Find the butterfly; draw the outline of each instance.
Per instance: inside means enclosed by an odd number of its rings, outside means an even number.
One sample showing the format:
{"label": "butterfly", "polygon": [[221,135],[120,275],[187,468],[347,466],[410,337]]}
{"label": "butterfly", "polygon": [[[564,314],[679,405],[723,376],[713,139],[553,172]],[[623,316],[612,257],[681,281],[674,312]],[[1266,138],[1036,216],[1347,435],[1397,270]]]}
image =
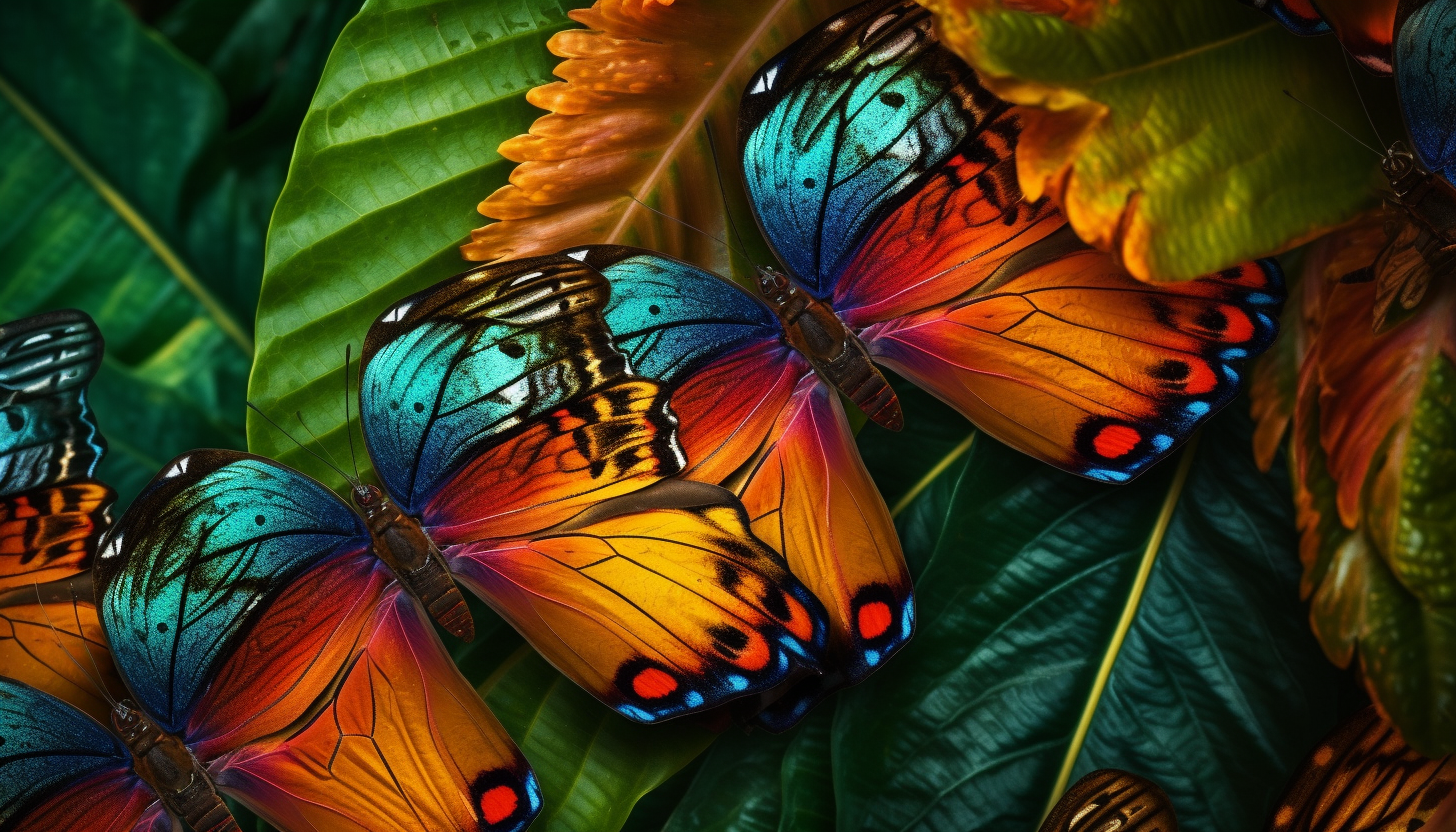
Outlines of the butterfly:
{"label": "butterfly", "polygon": [[1292,779],[1290,786],[1277,805],[1268,832],[1335,832],[1339,830],[1415,830],[1427,825],[1456,786],[1456,762],[1450,757],[1431,760],[1413,751],[1372,705],[1351,716],[1319,744]]}
{"label": "butterfly", "polygon": [[562,672],[618,712],[640,722],[658,721],[768,690],[794,674],[815,672],[826,638],[825,613],[776,553],[754,537],[742,504],[722,487],[672,478],[684,465],[675,420],[660,383],[632,374],[627,357],[614,346],[602,314],[609,290],[603,277],[572,258],[555,255],[482,266],[395,303],[371,325],[361,356],[360,421],[367,451],[384,489],[356,484],[352,498],[367,518],[374,549],[447,628],[458,617],[435,598],[457,581],[486,601]]}
{"label": "butterfly", "polygon": [[605,317],[635,371],[668,387],[687,459],[686,476],[733,490],[748,508],[755,533],[775,547],[827,607],[832,621],[831,672],[805,679],[758,715],[759,723],[781,731],[832,689],[864,678],[909,640],[915,627],[911,583],[888,510],[859,459],[841,395],[886,428],[898,429],[904,417],[880,364],[953,405],[986,433],[1054,465],[1104,482],[1126,482],[1166,456],[1243,386],[1243,363],[1271,344],[1283,295],[1282,277],[1272,261],[1245,264],[1195,281],[1155,285],[1138,282],[1106,255],[1081,244],[1054,205],[1024,200],[1016,181],[1014,150],[1020,126],[1014,111],[983,88],[968,67],[935,39],[929,13],[915,3],[872,0],[823,23],[760,68],[748,81],[738,116],[743,176],[759,226],[785,268],[759,267],[756,292],[659,253],[603,244],[564,252],[603,274],[612,286]]}
{"label": "butterfly", "polygon": [[1264,11],[1273,17],[1293,33],[1305,36],[1323,34],[1331,31],[1329,24],[1325,22],[1310,0],[1239,0],[1245,4]]}
{"label": "butterfly", "polygon": [[102,723],[31,685],[0,678],[0,828],[20,830],[95,829],[101,817],[110,829],[172,830],[179,820],[198,832],[239,829],[221,796],[228,794],[279,828],[522,830],[541,808],[540,789],[520,753],[452,662],[428,619],[379,560],[358,544],[363,522],[319,484],[286,475],[267,460],[232,451],[197,451],[178,458],[156,477],[104,537],[92,572],[99,618],[125,691]]}
{"label": "butterfly", "polygon": [[120,690],[96,614],[88,572],[101,536],[110,524],[115,492],[93,476],[106,447],[86,399],[86,387],[100,366],[104,342],[94,322],[83,311],[59,310],[0,325],[0,396],[4,397],[0,427],[0,627],[0,675],[21,680],[62,699],[100,719],[110,708],[95,688],[97,684]]}

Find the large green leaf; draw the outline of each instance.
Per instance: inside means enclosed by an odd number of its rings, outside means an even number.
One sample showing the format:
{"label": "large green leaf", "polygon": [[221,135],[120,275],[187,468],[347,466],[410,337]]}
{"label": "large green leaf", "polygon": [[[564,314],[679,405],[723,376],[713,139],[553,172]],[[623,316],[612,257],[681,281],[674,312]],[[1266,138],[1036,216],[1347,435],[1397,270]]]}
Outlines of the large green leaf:
{"label": "large green leaf", "polygon": [[[257,321],[258,353],[248,393],[263,410],[287,416],[299,410],[336,456],[347,455],[340,370],[347,344],[359,345],[370,323],[388,303],[467,268],[457,248],[479,219],[473,209],[479,195],[503,184],[511,165],[497,154],[498,143],[524,130],[539,113],[525,101],[525,91],[547,80],[555,63],[544,42],[567,24],[568,3],[540,0],[511,3],[411,0],[370,1],[345,27],[329,58],[299,135],[287,182],[271,220]],[[330,481],[333,475],[258,418],[249,420],[249,447]]]}
{"label": "large green leaf", "polygon": [[0,318],[10,319],[58,307],[79,307],[94,316],[108,343],[104,365],[92,385],[90,399],[111,449],[98,473],[127,499],[171,456],[197,446],[242,447],[242,393],[253,347],[247,327],[218,294],[226,284],[197,269],[182,240],[184,179],[223,127],[224,102],[210,77],[143,26],[117,0],[78,0],[65,3],[7,3],[0,6]]}
{"label": "large green leaf", "polygon": [[[1267,16],[1230,0],[1075,0],[1066,3],[1001,0],[921,0],[937,14],[939,33],[975,67],[993,93],[1028,108],[1018,151],[1018,170],[1024,190],[1033,198],[1049,192],[1063,206],[1079,237],[1118,256],[1138,278],[1160,280],[1185,279],[1293,247],[1375,205],[1379,159],[1283,93],[1287,89],[1338,122],[1369,136],[1338,42],[1331,38],[1296,38]],[[1387,88],[1374,100],[1383,103],[1395,97]]]}
{"label": "large green leaf", "polygon": [[[1333,725],[1347,681],[1323,659],[1308,633],[1298,594],[1298,559],[1285,474],[1260,474],[1249,450],[1250,423],[1242,413],[1227,413],[1210,423],[1199,445],[1126,487],[1101,486],[1039,465],[982,436],[966,457],[916,499],[941,520],[937,529],[926,519],[905,534],[906,548],[933,547],[917,583],[920,620],[916,638],[891,665],[839,699],[832,751],[838,819],[841,829],[1031,829],[1070,782],[1097,767],[1117,766],[1153,778],[1173,797],[1183,830],[1231,831],[1257,828],[1299,759]],[[923,509],[913,504],[901,519],[902,527]]]}

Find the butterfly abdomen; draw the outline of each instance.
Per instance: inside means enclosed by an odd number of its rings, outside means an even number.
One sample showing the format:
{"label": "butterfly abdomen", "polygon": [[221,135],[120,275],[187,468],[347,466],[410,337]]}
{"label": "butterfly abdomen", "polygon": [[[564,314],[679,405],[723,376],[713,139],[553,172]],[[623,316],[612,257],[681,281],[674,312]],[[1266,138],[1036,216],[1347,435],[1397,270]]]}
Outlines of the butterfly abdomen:
{"label": "butterfly abdomen", "polygon": [[437,548],[417,521],[405,514],[376,488],[368,485],[355,488],[354,503],[364,511],[374,553],[393,571],[400,582],[427,610],[433,619],[453,635],[466,641],[472,640],[474,635],[473,620],[463,598]]}
{"label": "butterfly abdomen", "polygon": [[210,776],[179,738],[161,728],[151,717],[125,703],[114,706],[111,722],[132,755],[134,770],[161,798],[169,812],[185,821],[188,827],[199,832],[238,832],[239,827],[221,799]]}

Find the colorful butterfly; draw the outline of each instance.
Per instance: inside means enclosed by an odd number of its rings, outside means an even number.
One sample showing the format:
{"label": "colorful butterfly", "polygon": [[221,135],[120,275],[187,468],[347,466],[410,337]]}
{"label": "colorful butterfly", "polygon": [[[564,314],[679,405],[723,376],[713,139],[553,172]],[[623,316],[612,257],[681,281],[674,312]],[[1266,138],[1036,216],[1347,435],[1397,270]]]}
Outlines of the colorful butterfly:
{"label": "colorful butterfly", "polygon": [[31,317],[0,326],[0,395],[5,396],[0,434],[0,623],[0,675],[24,681],[103,720],[110,709],[96,685],[120,691],[96,613],[89,573],[100,537],[111,523],[108,511],[116,494],[92,475],[106,448],[86,400],[86,387],[100,365],[103,347],[101,335],[88,315],[69,309]]}
{"label": "colorful butterfly", "polygon": [[525,761],[449,657],[430,623],[358,537],[368,535],[358,517],[322,487],[258,458],[228,451],[199,451],[179,458],[157,476],[105,538],[94,568],[96,605],[128,698],[111,703],[108,728],[37,688],[0,678],[0,827],[21,830],[94,829],[100,817],[113,829],[171,829],[179,819],[198,832],[239,828],[219,795],[229,795],[280,828],[523,830],[540,808],[540,792]]}
{"label": "colorful butterfly", "polygon": [[722,278],[650,251],[620,246],[590,246],[564,252],[606,275],[613,292],[605,316],[636,372],[667,385],[693,479],[723,485],[738,494],[752,515],[754,532],[775,547],[831,612],[833,673],[807,679],[759,716],[774,730],[788,727],[829,690],[862,679],[908,640],[915,626],[910,581],[888,511],[860,461],[840,394],[882,425],[897,430],[903,416],[877,362],[948,402],[991,435],[1052,464],[1104,482],[1126,482],[1164,457],[1239,391],[1245,362],[1271,344],[1284,293],[1273,262],[1251,263],[1187,283],[1147,285],[1132,278],[1108,255],[1087,249],[1049,202],[1026,203],[1017,185],[1013,153],[1020,126],[1014,111],[980,86],[970,69],[934,38],[929,13],[914,3],[873,0],[829,20],[764,65],[748,82],[739,117],[744,178],[758,222],[788,274],[762,266],[755,296]]}
{"label": "colorful butterfly", "polygon": [[[365,443],[384,490],[356,485],[353,498],[368,517],[375,548],[432,611],[442,608],[434,588],[460,582],[488,602],[557,668],[604,702],[634,720],[653,722],[767,690],[796,674],[815,671],[827,636],[823,610],[777,555],[752,536],[743,507],[729,492],[714,486],[671,478],[683,465],[676,424],[659,383],[630,374],[626,357],[614,347],[602,316],[609,290],[602,276],[567,256],[554,255],[481,267],[400,301],[373,323],[363,349],[359,406]],[[452,612],[436,617],[448,626],[459,617]]]}

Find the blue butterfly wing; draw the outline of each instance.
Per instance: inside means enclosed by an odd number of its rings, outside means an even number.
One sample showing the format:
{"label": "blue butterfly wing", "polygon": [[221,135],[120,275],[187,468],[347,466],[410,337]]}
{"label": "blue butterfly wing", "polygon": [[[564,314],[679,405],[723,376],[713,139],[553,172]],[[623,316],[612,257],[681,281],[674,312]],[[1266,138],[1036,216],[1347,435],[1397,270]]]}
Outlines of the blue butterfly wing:
{"label": "blue butterfly wing", "polygon": [[94,571],[97,600],[118,669],[137,702],[168,731],[184,735],[192,710],[214,676],[251,627],[294,578],[334,556],[367,549],[369,537],[361,519],[327,488],[302,474],[266,459],[232,451],[200,450],[177,458],[150,483],[104,540]]}
{"label": "blue butterfly wing", "polygon": [[780,260],[815,296],[825,298],[863,236],[925,175],[946,160],[981,123],[1007,107],[969,78],[960,60],[933,40],[930,13],[913,2],[860,5],[800,39],[750,77],[740,105],[740,143],[745,181],[760,225]]}
{"label": "blue butterfly wing", "polygon": [[1403,115],[1416,152],[1425,167],[1456,185],[1456,0],[1431,0],[1404,17],[1395,40],[1395,73]]}
{"label": "blue butterfly wing", "polygon": [[612,293],[603,314],[619,348],[629,356],[634,372],[672,386],[708,362],[727,356],[740,348],[779,336],[780,328],[775,316],[761,303],[736,284],[683,262],[641,249],[603,245],[580,250],[585,262],[609,280]]}
{"label": "blue butterfly wing", "polygon": [[[110,776],[126,778],[131,766],[131,755],[124,745],[99,723],[59,699],[15,680],[0,677],[0,757],[0,827],[14,829],[43,803],[65,790],[77,791],[76,799],[88,797],[95,803],[97,795],[86,795],[88,783]],[[142,790],[139,778],[131,777],[135,789]],[[92,806],[93,810],[113,808],[109,805]]]}
{"label": "blue butterfly wing", "polygon": [[1331,28],[1308,0],[1297,0],[1290,2],[1283,0],[1239,0],[1244,4],[1261,10],[1268,14],[1292,33],[1302,36],[1312,36],[1330,32]]}
{"label": "blue butterfly wing", "polygon": [[16,321],[0,327],[0,396],[4,396],[3,417],[0,421],[0,494],[9,494],[92,474],[105,448],[86,400],[86,386],[101,364],[103,340],[90,316],[75,310],[61,310]]}
{"label": "blue butterfly wing", "polygon": [[403,510],[418,516],[454,471],[506,433],[549,412],[625,370],[625,358],[613,348],[600,321],[600,308],[608,290],[602,278],[578,261],[558,254],[485,266],[452,278],[396,303],[372,324],[363,349],[361,379],[361,420],[366,443],[378,476]]}

